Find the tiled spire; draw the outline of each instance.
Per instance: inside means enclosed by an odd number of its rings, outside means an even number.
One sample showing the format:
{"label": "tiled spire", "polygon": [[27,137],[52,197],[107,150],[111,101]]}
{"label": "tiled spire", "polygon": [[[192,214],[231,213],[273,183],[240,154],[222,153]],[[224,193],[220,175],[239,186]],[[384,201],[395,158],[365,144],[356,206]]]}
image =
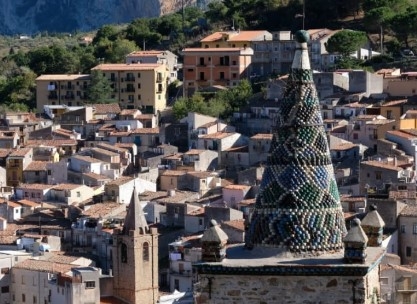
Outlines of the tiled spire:
{"label": "tiled spire", "polygon": [[280,105],[279,119],[273,135],[273,140],[271,144],[271,155],[263,176],[254,212],[250,221],[246,237],[246,244],[249,249],[257,246],[276,247],[281,248],[283,252],[304,253],[314,253],[327,252],[342,249],[344,245],[342,239],[346,233],[346,229],[338,191],[334,176],[328,144],[319,107],[319,103],[311,69],[307,49],[308,33],[304,31],[297,31],[296,38],[298,43],[283,99]]}
{"label": "tiled spire", "polygon": [[135,187],[134,187],[130,203],[127,212],[125,219],[124,225],[124,229],[123,229],[125,234],[129,234],[129,231],[134,230],[139,230],[142,235],[148,233],[148,226],[141,206],[139,201],[138,194]]}

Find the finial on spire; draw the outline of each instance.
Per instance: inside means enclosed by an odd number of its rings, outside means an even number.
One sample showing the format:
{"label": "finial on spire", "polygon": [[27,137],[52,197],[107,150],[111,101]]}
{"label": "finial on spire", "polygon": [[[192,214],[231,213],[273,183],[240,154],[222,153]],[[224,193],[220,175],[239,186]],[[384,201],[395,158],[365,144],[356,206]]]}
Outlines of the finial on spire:
{"label": "finial on spire", "polygon": [[309,33],[307,31],[303,30],[300,30],[296,32],[295,37],[297,42],[300,43],[307,43],[309,40]]}

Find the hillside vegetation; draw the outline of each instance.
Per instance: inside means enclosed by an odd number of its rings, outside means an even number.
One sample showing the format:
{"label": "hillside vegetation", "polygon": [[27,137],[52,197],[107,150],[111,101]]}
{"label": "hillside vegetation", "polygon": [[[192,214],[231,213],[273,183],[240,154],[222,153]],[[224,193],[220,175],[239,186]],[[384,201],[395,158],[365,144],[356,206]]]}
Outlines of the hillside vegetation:
{"label": "hillside vegetation", "polygon": [[[76,73],[89,73],[91,68],[102,62],[110,63],[123,62],[125,55],[134,50],[143,49],[169,49],[175,52],[187,46],[196,46],[201,38],[213,31],[233,28],[243,30],[257,29],[278,30],[297,30],[303,27],[303,18],[298,18],[303,12],[303,2],[299,0],[224,0],[209,2],[208,10],[203,11],[196,7],[188,7],[176,13],[154,18],[137,19],[125,25],[104,25],[95,32],[85,33],[80,32],[51,34],[46,32],[30,37],[18,37],[4,36],[0,38],[0,100],[3,107],[15,110],[33,108],[35,100],[34,95],[35,90],[34,81],[37,76],[43,74]],[[405,63],[407,68],[413,68],[414,58],[401,59],[402,48],[413,49],[417,30],[417,0],[305,0],[305,29],[326,27],[335,29],[346,28],[357,30],[359,37],[365,34],[372,38],[375,50],[379,50],[382,41],[384,56],[377,57],[368,62],[345,60],[339,64],[345,68],[354,67],[379,68],[394,65],[398,67]],[[80,39],[85,36],[95,37],[89,45],[80,43]],[[338,48],[341,55],[345,50]]]}

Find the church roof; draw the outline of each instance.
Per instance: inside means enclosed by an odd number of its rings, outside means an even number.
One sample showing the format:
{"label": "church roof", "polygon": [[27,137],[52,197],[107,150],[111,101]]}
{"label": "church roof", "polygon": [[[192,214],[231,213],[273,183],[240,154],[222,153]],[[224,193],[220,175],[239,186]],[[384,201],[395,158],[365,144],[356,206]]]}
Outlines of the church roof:
{"label": "church roof", "polygon": [[124,231],[127,235],[128,234],[130,230],[136,230],[141,229],[145,234],[148,230],[148,226],[141,206],[139,201],[138,194],[135,187],[134,188],[131,200],[128,208],[124,224]]}
{"label": "church roof", "polygon": [[307,48],[308,35],[304,30],[296,33],[298,44],[285,90],[284,97],[278,110],[278,121],[277,126],[274,130],[271,146],[271,155],[264,173],[246,238],[246,244],[247,248],[260,247],[276,247],[284,253],[315,255],[342,250],[346,229],[337,186],[334,176],[329,147],[320,111],[319,101],[314,83]]}

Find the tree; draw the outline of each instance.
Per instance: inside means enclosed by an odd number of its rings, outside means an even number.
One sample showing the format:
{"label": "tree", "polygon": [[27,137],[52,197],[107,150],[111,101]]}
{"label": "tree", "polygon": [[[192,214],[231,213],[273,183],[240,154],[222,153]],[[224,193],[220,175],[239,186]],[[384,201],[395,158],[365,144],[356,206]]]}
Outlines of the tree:
{"label": "tree", "polygon": [[119,31],[114,25],[104,25],[98,30],[92,42],[94,46],[95,45],[97,44],[102,40],[103,40],[107,39],[111,41],[115,41],[118,37]]}
{"label": "tree", "polygon": [[390,7],[382,6],[384,7],[379,7],[365,12],[364,23],[368,31],[379,31],[379,36],[381,49],[381,53],[383,52],[384,34],[384,29],[389,23],[394,14],[394,13]]}
{"label": "tree", "polygon": [[63,47],[59,45],[48,46],[40,47],[34,50],[28,52],[28,56],[29,60],[28,64],[31,69],[38,75],[43,74],[65,74],[78,72],[77,68],[79,65],[78,58],[74,56],[74,54]]}
{"label": "tree", "polygon": [[379,8],[382,7],[390,7],[393,11],[400,12],[409,7],[409,1],[407,0],[363,0],[362,7],[365,13],[373,9]]}
{"label": "tree", "polygon": [[111,48],[106,55],[107,61],[114,63],[118,63],[125,62],[125,59],[126,55],[138,49],[137,45],[132,41],[125,39],[121,39],[119,38],[111,44]]}
{"label": "tree", "polygon": [[396,33],[398,39],[404,43],[406,47],[409,47],[409,39],[417,30],[417,7],[411,7],[406,11],[395,15],[391,18],[390,22],[390,26],[392,30]]}
{"label": "tree", "polygon": [[341,30],[329,38],[325,45],[327,52],[332,53],[337,53],[344,57],[348,57],[362,46],[367,42],[367,37],[365,33],[360,31],[346,30]]}
{"label": "tree", "polygon": [[88,100],[92,103],[111,103],[116,100],[110,98],[111,92],[112,94],[112,89],[108,80],[101,71],[97,70],[93,70],[91,73],[91,80],[90,85],[87,92]]}

